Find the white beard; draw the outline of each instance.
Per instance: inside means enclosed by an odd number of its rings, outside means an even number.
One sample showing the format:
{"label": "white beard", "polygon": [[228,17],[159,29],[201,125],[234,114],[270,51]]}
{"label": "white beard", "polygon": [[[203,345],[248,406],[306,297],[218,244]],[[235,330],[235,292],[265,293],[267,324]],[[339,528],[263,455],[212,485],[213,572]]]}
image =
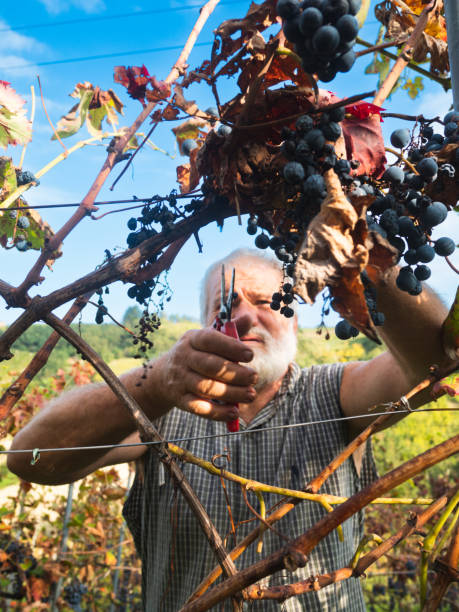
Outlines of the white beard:
{"label": "white beard", "polygon": [[290,363],[294,360],[297,350],[297,337],[293,325],[284,336],[278,339],[274,339],[266,330],[256,327],[251,328],[248,335],[258,337],[265,343],[259,347],[257,346],[251,347],[254,353],[254,357],[247,365],[258,373],[258,382],[254,385],[257,391],[259,391],[268,385],[280,379],[286,372]]}

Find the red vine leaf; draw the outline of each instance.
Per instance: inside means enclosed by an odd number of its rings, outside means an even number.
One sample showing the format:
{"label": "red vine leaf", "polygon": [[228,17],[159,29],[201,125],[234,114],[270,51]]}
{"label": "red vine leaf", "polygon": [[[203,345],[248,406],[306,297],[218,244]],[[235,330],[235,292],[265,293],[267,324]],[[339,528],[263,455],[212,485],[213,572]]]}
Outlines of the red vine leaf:
{"label": "red vine leaf", "polygon": [[144,106],[145,104],[146,87],[150,81],[150,76],[146,67],[143,64],[141,67],[135,66],[123,67],[125,66],[116,66],[114,69],[114,81],[126,87],[129,95],[134,99],[139,100]]}
{"label": "red vine leaf", "polygon": [[176,170],[177,176],[177,181],[180,186],[180,193],[186,193],[190,191],[190,176],[191,172],[190,169],[190,165],[191,164],[188,163],[177,166]]}
{"label": "red vine leaf", "polygon": [[386,160],[383,135],[380,124],[380,118],[378,114],[372,114],[365,118],[346,117],[342,123],[343,132],[346,143],[347,159],[360,162],[355,174],[360,175],[366,174],[378,179],[383,173],[385,168]]}

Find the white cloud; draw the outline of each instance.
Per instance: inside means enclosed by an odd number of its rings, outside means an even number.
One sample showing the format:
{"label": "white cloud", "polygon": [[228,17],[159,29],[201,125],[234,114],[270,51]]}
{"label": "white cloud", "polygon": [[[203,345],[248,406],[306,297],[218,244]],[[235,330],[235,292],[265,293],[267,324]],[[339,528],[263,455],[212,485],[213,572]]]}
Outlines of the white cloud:
{"label": "white cloud", "polygon": [[106,6],[103,0],[39,0],[45,7],[48,12],[52,14],[58,14],[67,11],[71,8],[75,8],[83,11],[86,13],[96,13],[105,10]]}
{"label": "white cloud", "polygon": [[11,30],[9,26],[4,20],[0,19],[0,73],[3,79],[22,77],[35,77],[38,71],[37,66],[33,64],[33,60],[39,55],[45,54],[49,50],[47,46],[36,39]]}
{"label": "white cloud", "polygon": [[439,92],[435,93],[431,92],[424,94],[420,100],[415,114],[421,114],[425,117],[430,119],[438,116],[441,118],[449,111],[452,104],[452,91],[447,92]]}

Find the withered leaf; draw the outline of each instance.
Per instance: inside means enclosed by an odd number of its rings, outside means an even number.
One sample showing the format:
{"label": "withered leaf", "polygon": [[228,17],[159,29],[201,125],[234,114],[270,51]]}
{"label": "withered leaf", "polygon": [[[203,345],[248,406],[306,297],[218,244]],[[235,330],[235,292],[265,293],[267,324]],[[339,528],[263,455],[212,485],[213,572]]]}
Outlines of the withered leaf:
{"label": "withered leaf", "polygon": [[187,100],[184,96],[182,87],[178,84],[174,84],[174,95],[172,100],[173,104],[181,109],[185,112],[191,115],[195,114],[200,110],[194,100],[192,101]]}
{"label": "withered leaf", "polygon": [[[333,306],[343,317],[373,340],[378,342],[378,337],[366,304],[360,274],[367,266],[374,243],[367,229],[365,215],[370,200],[368,196],[356,199],[354,206],[343,193],[339,179],[333,170],[328,170],[324,175],[327,188],[327,195],[318,214],[314,217],[309,226],[299,252],[295,269],[295,292],[308,303],[313,303],[318,295],[325,287],[329,285],[333,299]],[[386,255],[388,265],[395,265],[395,249],[386,243],[387,247],[377,244],[382,250],[379,259],[383,268],[383,254]]]}
{"label": "withered leaf", "polygon": [[344,194],[337,176],[333,170],[329,170],[324,174],[327,190],[327,196],[323,202],[320,211],[312,221],[309,226],[299,252],[295,272],[295,291],[308,303],[313,303],[316,297],[326,286],[335,284],[340,280],[342,267],[354,267],[360,272],[365,268],[368,261],[368,252],[364,245],[355,245],[351,233],[357,223],[358,215],[354,207]]}
{"label": "withered leaf", "polygon": [[[441,14],[444,4],[439,0],[434,10],[429,13],[429,20],[413,51],[413,60],[418,63],[422,63],[430,59],[430,70],[434,73],[446,74],[450,69],[444,16]],[[399,39],[412,33],[417,19],[407,11],[402,11],[393,3],[379,3],[375,8],[375,14],[378,20],[386,26],[386,38],[391,39]],[[406,3],[415,14],[420,14],[426,6],[419,0],[407,0]]]}

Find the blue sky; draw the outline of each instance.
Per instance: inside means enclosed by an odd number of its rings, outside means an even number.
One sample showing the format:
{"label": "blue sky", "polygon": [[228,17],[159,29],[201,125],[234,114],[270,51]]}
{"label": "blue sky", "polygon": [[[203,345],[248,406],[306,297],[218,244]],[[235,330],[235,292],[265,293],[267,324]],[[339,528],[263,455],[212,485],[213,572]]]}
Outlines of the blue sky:
{"label": "blue sky", "polygon": [[[17,91],[30,102],[30,84],[37,85],[36,74],[40,75],[48,111],[54,123],[72,106],[73,99],[68,97],[77,82],[88,81],[104,89],[113,88],[127,106],[120,125],[128,125],[141,109],[140,104],[128,98],[124,88],[113,83],[113,66],[118,65],[146,65],[150,73],[163,80],[178,56],[179,50],[150,51],[183,44],[198,15],[197,1],[165,0],[159,5],[144,1],[118,0],[28,0],[24,3],[4,2],[0,8],[0,79],[11,82]],[[53,272],[45,271],[45,283],[31,292],[43,295],[91,271],[103,261],[105,247],[115,252],[124,248],[127,232],[126,223],[131,214],[127,212],[108,216],[100,221],[84,220],[64,242],[64,257],[56,262]],[[253,239],[234,220],[226,222],[222,233],[213,225],[200,231],[205,253],[198,254],[195,242],[190,240],[177,259],[169,275],[173,295],[167,313],[198,317],[198,293],[199,281],[208,265],[217,257],[238,246],[253,246]],[[167,193],[176,186],[175,166],[187,160],[176,152],[170,124],[159,126],[155,133],[154,142],[175,158],[145,148],[113,192],[109,191],[110,178],[97,199],[141,197]],[[84,148],[44,176],[40,186],[29,191],[26,196],[31,205],[81,201],[105,158],[105,146],[98,145]],[[424,80],[425,90],[414,102],[403,92],[398,92],[384,105],[387,110],[411,114],[424,113],[427,117],[445,114],[451,103],[451,94],[445,94],[439,85]],[[33,140],[27,150],[23,168],[35,172],[61,152],[60,144],[50,141],[51,131],[38,98]],[[376,76],[363,74],[371,59],[371,55],[359,59],[351,74],[340,75],[330,86],[341,97],[375,88]],[[36,258],[36,252],[19,253],[15,251],[2,252],[1,278],[14,285],[19,284]],[[222,2],[208,21],[198,41],[211,43],[213,30],[222,20],[244,15],[251,2],[244,0]],[[441,258],[435,258],[432,285],[446,302],[451,302],[458,278]],[[119,318],[132,303],[126,296],[127,286],[118,283],[112,286],[106,303],[113,315]],[[299,310],[301,326],[315,326],[320,320],[320,304],[313,306],[302,306]],[[203,109],[214,103],[211,93],[203,87],[194,87],[186,94]],[[56,231],[70,215],[69,209],[42,211],[43,216]],[[459,234],[459,215],[450,213],[448,220],[436,232],[456,238]],[[375,39],[378,26],[372,11],[360,35],[370,41]],[[189,61],[191,68],[199,65],[208,55],[211,46],[201,46],[194,49]],[[234,83],[230,80],[220,85],[222,97],[235,95]],[[11,322],[20,311],[7,311],[0,304],[0,321]],[[401,121],[386,121],[383,127],[386,137],[397,127],[401,127]],[[118,57],[65,62],[89,56],[120,53]],[[79,135],[66,140],[68,147],[88,135],[82,129]],[[21,150],[17,147],[8,149],[7,154],[18,160]],[[92,322],[95,312],[88,306],[83,319]],[[131,15],[109,19],[98,19],[127,13]],[[457,251],[452,260],[459,266]],[[112,175],[112,181],[118,174],[120,165]],[[330,324],[337,320],[331,315]]]}

